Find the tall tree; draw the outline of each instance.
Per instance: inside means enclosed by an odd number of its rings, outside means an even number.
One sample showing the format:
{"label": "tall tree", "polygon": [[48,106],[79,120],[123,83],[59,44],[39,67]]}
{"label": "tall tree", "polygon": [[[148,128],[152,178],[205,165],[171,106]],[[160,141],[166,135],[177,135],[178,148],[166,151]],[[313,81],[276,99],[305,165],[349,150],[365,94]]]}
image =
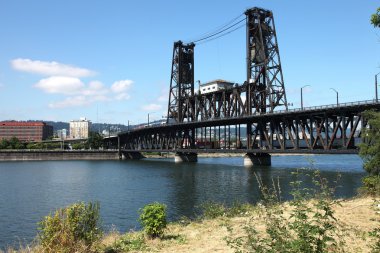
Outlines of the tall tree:
{"label": "tall tree", "polygon": [[360,149],[359,154],[362,158],[364,162],[364,168],[369,174],[374,175],[380,175],[380,112],[372,111],[363,111],[363,117],[367,120],[370,127],[362,130],[362,138],[363,142],[360,145]]}
{"label": "tall tree", "polygon": [[371,15],[371,24],[373,24],[375,28],[376,27],[380,27],[380,6],[377,10],[377,12]]}

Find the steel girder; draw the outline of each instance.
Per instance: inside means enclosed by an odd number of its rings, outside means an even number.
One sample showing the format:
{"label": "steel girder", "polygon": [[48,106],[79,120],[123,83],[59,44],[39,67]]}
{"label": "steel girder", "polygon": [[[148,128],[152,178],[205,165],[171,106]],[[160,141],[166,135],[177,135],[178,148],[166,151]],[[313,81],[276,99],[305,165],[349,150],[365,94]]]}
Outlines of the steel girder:
{"label": "steel girder", "polygon": [[246,99],[248,102],[248,115],[261,114],[269,112],[273,112],[275,108],[280,106],[283,109],[287,109],[287,103],[282,71],[273,14],[271,11],[255,7],[247,10],[245,13],[247,18],[246,32],[247,58],[247,88]]}
{"label": "steel girder", "polygon": [[[380,109],[380,104],[364,105],[315,110],[278,113],[252,116],[248,116],[209,120],[200,122],[189,122],[178,124],[146,128],[128,132],[120,135],[121,148],[125,150],[138,151],[150,151],[154,150],[161,151],[188,150],[194,152],[204,149],[213,152],[229,150],[233,152],[239,150],[243,152],[294,152],[322,152],[352,150],[357,150],[357,146],[361,141],[361,130],[368,127],[367,122],[360,113],[370,108]],[[245,137],[246,128],[251,130]],[[205,146],[207,141],[210,146]],[[203,143],[201,147],[199,143]]]}
{"label": "steel girder", "polygon": [[184,45],[181,40],[174,43],[173,51],[171,75],[167,120],[167,123],[172,122],[178,123],[188,121],[192,121],[193,112],[191,111],[194,106],[188,98],[194,96],[194,50],[195,44],[193,43]]}

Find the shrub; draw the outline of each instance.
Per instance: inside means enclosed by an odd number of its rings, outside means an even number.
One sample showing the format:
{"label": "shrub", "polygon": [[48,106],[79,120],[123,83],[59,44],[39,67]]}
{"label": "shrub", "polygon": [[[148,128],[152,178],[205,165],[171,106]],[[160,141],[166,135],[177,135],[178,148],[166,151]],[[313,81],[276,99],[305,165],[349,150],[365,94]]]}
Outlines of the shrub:
{"label": "shrub", "polygon": [[154,202],[154,203],[146,205],[146,206],[139,210],[140,216],[139,215],[139,220],[144,228],[144,230],[148,236],[153,237],[161,237],[167,225],[166,214],[166,205],[156,202]]}
{"label": "shrub", "polygon": [[380,195],[380,175],[375,175],[377,176],[367,176],[363,177],[362,181],[363,185],[361,189],[363,192],[373,196]]}
{"label": "shrub", "polygon": [[212,202],[204,202],[206,203],[202,203],[200,206],[202,213],[202,217],[206,219],[213,219],[221,216],[225,216],[226,214],[226,208],[223,204]]}
{"label": "shrub", "polygon": [[213,202],[206,202],[200,205],[202,213],[202,218],[209,219],[213,219],[219,217],[225,216],[228,217],[232,217],[243,216],[249,213],[252,209],[249,204],[244,204],[237,201],[234,201],[232,205],[229,207],[219,203]]}
{"label": "shrub", "polygon": [[123,252],[134,251],[140,251],[145,249],[146,247],[145,238],[144,240],[144,235],[140,233],[128,233],[123,235],[110,246],[105,249],[104,252],[109,253]]}
{"label": "shrub", "polygon": [[96,242],[101,237],[102,233],[101,229],[99,227],[100,220],[99,211],[99,204],[90,202],[86,205],[84,202],[80,202],[61,209],[56,210],[55,213],[45,217],[39,223],[39,232],[38,236],[41,244],[45,252],[73,252],[80,251],[77,249],[84,249],[89,250],[95,241]]}
{"label": "shrub", "polygon": [[[302,187],[301,174],[298,170],[295,174],[295,181],[291,184],[293,199],[290,203],[292,207],[289,219],[284,215],[283,208],[274,202],[278,195],[273,193],[279,191],[274,189],[270,190],[268,187],[260,186],[263,192],[263,196],[270,199],[264,199],[261,216],[263,217],[265,225],[265,234],[259,233],[252,222],[243,228],[247,235],[235,238],[227,237],[227,244],[238,252],[311,252],[319,253],[324,252],[340,252],[343,243],[339,238],[337,221],[336,221],[332,207],[336,202],[331,197],[334,188],[329,188],[326,179],[321,177],[319,171],[314,172],[311,176],[316,187],[315,191]],[[311,196],[314,200],[309,200]],[[261,180],[258,180],[260,185]]]}

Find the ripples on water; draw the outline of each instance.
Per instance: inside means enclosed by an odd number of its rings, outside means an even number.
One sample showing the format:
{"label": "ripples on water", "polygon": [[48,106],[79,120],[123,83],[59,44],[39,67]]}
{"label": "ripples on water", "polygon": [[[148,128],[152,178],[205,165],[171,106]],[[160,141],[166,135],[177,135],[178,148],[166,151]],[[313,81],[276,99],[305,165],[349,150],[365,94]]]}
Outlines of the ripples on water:
{"label": "ripples on water", "polygon": [[[334,181],[339,171],[341,178],[336,193],[336,197],[352,197],[361,183],[361,178],[364,174],[361,159],[355,155],[323,155],[307,156],[295,155],[293,156],[272,156],[272,167],[266,167],[244,168],[242,157],[220,158],[200,158],[197,164],[175,164],[172,159],[149,159],[138,161],[45,161],[39,162],[0,162],[0,249],[25,241],[30,242],[37,232],[36,223],[44,216],[58,208],[63,207],[77,201],[100,201],[103,223],[106,230],[111,228],[112,223],[119,230],[123,232],[139,228],[137,210],[148,203],[156,201],[167,204],[169,220],[174,220],[182,216],[193,216],[197,206],[206,201],[215,201],[230,204],[235,201],[255,203],[258,199],[259,193],[254,172],[260,175],[264,182],[271,182],[272,178],[279,178],[283,193],[289,191],[289,182],[293,180],[291,174],[296,168],[311,167],[319,168],[324,176]],[[284,198],[290,198],[287,193]]]}

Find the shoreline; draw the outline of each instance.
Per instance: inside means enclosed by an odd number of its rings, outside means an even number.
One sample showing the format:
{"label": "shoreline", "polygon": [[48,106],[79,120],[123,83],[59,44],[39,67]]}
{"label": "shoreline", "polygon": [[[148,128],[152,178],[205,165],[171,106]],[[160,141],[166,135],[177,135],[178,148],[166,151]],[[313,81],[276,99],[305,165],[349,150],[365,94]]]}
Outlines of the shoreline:
{"label": "shoreline", "polygon": [[[11,161],[52,161],[75,160],[119,160],[118,150],[16,150],[0,150],[0,162]],[[215,158],[244,157],[245,153],[212,152],[214,153],[198,153],[198,158]],[[174,158],[175,153],[173,152],[157,154],[158,153],[147,153],[141,152],[143,158],[152,159],[159,159]],[[327,155],[329,154],[292,153],[271,153],[270,156],[304,156]]]}

